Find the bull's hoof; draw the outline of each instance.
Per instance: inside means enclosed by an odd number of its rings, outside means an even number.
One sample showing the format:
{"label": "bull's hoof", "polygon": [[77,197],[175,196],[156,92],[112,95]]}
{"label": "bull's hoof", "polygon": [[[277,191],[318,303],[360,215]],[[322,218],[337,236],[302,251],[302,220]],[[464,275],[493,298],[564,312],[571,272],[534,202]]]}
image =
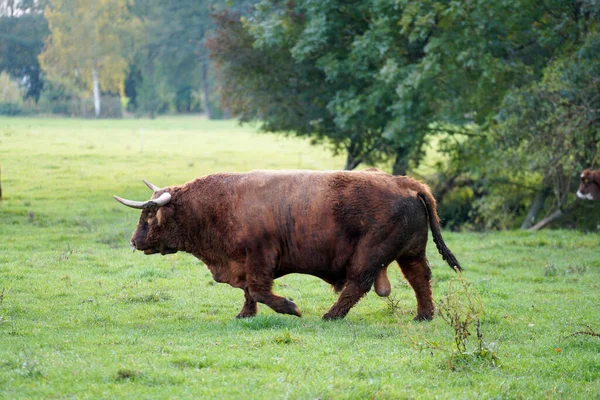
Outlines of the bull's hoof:
{"label": "bull's hoof", "polygon": [[294,315],[298,317],[301,317],[302,315],[298,307],[292,301],[286,300],[287,302],[288,310],[287,314]]}
{"label": "bull's hoof", "polygon": [[419,314],[412,319],[415,321],[430,321],[433,319],[433,315],[423,315]]}
{"label": "bull's hoof", "polygon": [[238,319],[247,318],[251,318],[256,316],[256,312],[241,311],[236,317]]}
{"label": "bull's hoof", "polygon": [[345,316],[335,315],[331,313],[329,312],[324,315],[323,315],[322,319],[328,321],[336,320],[345,318],[343,317]]}

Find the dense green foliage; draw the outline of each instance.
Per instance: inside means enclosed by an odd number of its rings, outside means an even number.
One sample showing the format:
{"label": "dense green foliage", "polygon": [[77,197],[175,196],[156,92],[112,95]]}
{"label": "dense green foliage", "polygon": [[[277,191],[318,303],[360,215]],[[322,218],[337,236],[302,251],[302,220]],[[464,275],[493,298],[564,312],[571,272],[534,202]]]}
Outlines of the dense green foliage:
{"label": "dense green foliage", "polygon": [[[143,201],[151,194],[141,181],[143,177],[158,185],[179,184],[205,173],[260,168],[333,168],[344,160],[332,158],[325,150],[311,147],[307,141],[260,134],[231,122],[186,117],[130,120],[101,120],[0,118],[0,153],[3,195],[0,211],[0,398],[353,398],[512,398],[591,399],[600,392],[599,338],[586,332],[600,332],[598,298],[600,271],[597,235],[569,231],[477,233],[444,233],[444,238],[465,268],[463,276],[471,283],[474,301],[479,297],[484,309],[480,329],[485,346],[480,352],[474,326],[462,353],[458,353],[454,330],[438,316],[430,323],[414,323],[415,298],[396,267],[389,268],[393,296],[387,301],[370,292],[343,321],[325,322],[320,317],[337,298],[327,285],[312,276],[290,275],[277,280],[273,290],[294,300],[303,311],[303,318],[280,315],[261,305],[256,319],[234,320],[243,300],[242,291],[214,282],[207,269],[190,255],[147,256],[129,251],[128,240],[140,214],[113,201],[113,193]],[[433,291],[438,307],[469,297],[451,297],[456,274],[441,260],[432,242],[428,249],[433,272]]]}
{"label": "dense green foliage", "polygon": [[410,43],[406,33],[389,27],[399,21],[388,17],[398,7],[380,2],[363,1],[350,3],[341,1],[283,3],[275,1],[264,1],[258,5],[251,19],[246,20],[226,11],[216,16],[220,27],[211,43],[211,53],[220,68],[226,102],[242,120],[261,120],[263,129],[270,131],[281,131],[302,136],[308,135],[320,141],[326,138],[335,150],[347,153],[346,169],[353,169],[362,162],[373,164],[389,155],[397,155],[395,173],[406,173],[408,157],[413,149],[419,149],[432,104],[422,101],[422,93],[412,88],[400,89],[407,69],[422,57],[424,43]]}
{"label": "dense green foliage", "polygon": [[[600,100],[597,95],[600,86],[600,33],[597,28],[597,10],[583,10],[582,15],[589,17],[570,26],[570,35],[550,29],[563,43],[551,41],[556,46],[563,46],[546,66],[540,79],[510,90],[498,107],[498,112],[482,123],[476,133],[465,140],[446,144],[444,148],[451,161],[442,169],[441,179],[448,188],[448,180],[463,183],[452,188],[455,192],[465,192],[465,185],[471,190],[468,196],[471,208],[465,219],[481,227],[514,227],[516,222],[525,228],[530,227],[542,212],[568,217],[562,223],[568,223],[585,210],[585,206],[575,201],[574,193],[582,168],[597,167],[600,138]],[[594,219],[600,218],[599,214],[593,213],[589,215],[587,228],[597,229]],[[460,223],[460,217],[449,217]],[[569,25],[566,17],[563,26]]]}

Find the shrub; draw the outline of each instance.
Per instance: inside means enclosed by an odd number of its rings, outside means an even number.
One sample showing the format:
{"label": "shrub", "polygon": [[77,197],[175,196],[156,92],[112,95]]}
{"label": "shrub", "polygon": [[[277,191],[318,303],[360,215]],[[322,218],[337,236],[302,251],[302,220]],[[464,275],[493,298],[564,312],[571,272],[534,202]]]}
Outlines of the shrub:
{"label": "shrub", "polygon": [[0,115],[6,115],[10,116],[22,114],[23,96],[22,91],[18,83],[11,79],[11,77],[5,72],[0,72]]}
{"label": "shrub", "polygon": [[[498,358],[495,352],[485,342],[481,331],[480,320],[484,312],[483,304],[479,294],[474,291],[471,285],[466,279],[459,277],[449,281],[448,294],[438,302],[438,315],[454,330],[454,341],[455,347],[452,351],[448,362],[450,369],[455,370],[466,367],[473,363],[492,366],[498,365]],[[474,328],[476,332],[477,342],[477,349],[469,351],[469,339]]]}
{"label": "shrub", "polygon": [[11,116],[21,115],[23,112],[22,108],[19,104],[6,102],[0,102],[0,115]]}

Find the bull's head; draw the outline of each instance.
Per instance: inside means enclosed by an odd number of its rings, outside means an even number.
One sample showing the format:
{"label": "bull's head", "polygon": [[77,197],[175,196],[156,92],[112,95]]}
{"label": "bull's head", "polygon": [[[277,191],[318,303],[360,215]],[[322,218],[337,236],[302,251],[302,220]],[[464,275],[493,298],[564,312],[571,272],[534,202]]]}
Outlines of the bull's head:
{"label": "bull's head", "polygon": [[168,188],[160,188],[144,180],[144,183],[154,192],[150,200],[142,202],[129,200],[116,196],[113,197],[123,205],[133,208],[142,210],[140,218],[136,229],[131,238],[131,245],[133,249],[142,251],[146,254],[152,254],[156,253],[167,254],[177,252],[176,236],[173,231],[175,228],[173,221],[174,207],[171,203],[172,196]]}
{"label": "bull's head", "polygon": [[600,171],[593,171],[585,168],[581,175],[580,184],[577,193],[577,197],[581,199],[594,200],[600,200]]}

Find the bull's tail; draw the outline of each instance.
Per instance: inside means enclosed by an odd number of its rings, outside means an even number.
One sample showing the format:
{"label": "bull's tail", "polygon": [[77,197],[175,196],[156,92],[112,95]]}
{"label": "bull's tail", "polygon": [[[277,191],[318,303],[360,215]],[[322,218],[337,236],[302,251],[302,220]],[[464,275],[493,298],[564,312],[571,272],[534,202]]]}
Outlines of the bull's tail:
{"label": "bull's tail", "polygon": [[448,264],[452,268],[457,272],[463,270],[456,258],[447,246],[444,241],[441,234],[439,219],[436,209],[436,202],[431,193],[427,190],[425,191],[419,191],[418,195],[424,203],[427,212],[430,228],[432,232],[434,242],[438,250],[442,257]]}

